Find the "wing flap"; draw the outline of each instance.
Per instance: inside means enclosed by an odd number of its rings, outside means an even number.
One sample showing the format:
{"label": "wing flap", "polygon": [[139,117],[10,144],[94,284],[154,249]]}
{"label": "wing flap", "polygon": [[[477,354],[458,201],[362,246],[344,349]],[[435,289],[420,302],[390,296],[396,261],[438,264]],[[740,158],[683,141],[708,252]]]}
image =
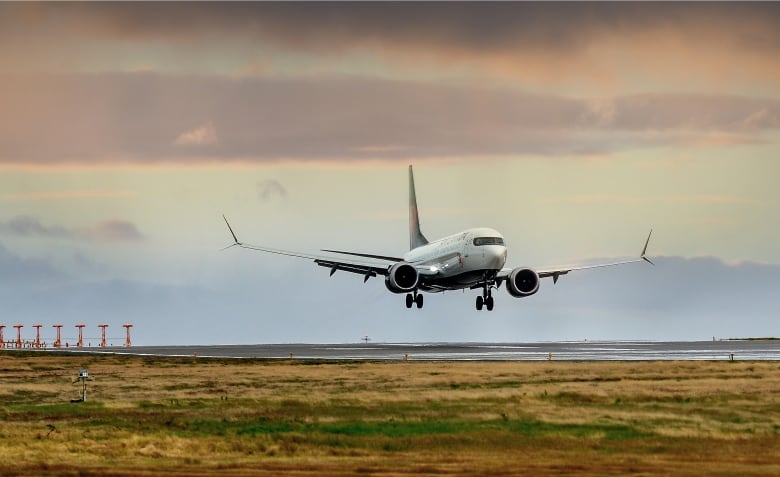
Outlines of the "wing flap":
{"label": "wing flap", "polygon": [[315,263],[320,266],[331,269],[331,275],[337,271],[343,271],[362,275],[370,277],[374,277],[378,275],[388,275],[388,269],[377,266],[372,266],[345,262],[341,262],[324,259],[314,259]]}
{"label": "wing flap", "polygon": [[372,254],[361,253],[345,251],[334,250],[322,249],[323,252],[333,253],[347,255],[362,257],[380,260],[384,260],[392,262],[399,262],[403,261],[403,258]]}

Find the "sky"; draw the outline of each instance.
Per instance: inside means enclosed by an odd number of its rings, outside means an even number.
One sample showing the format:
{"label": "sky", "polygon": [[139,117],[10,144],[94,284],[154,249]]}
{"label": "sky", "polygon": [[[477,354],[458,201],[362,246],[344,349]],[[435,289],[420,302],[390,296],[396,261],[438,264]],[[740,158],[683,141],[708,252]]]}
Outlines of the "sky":
{"label": "sky", "polygon": [[[100,323],[106,323],[111,344],[124,343],[123,323],[132,323],[134,344],[345,343],[367,337],[378,342],[622,340],[706,340],[735,337],[780,336],[780,191],[780,4],[776,3],[174,3],[0,3],[0,320],[7,340],[22,323],[24,339],[32,339],[34,323],[41,323],[43,339],[52,341],[54,324],[63,323],[63,340],[75,342],[76,323],[85,323],[87,341],[97,343]],[[406,310],[403,297],[387,291],[382,280],[329,272],[307,261],[232,248],[221,252],[232,240],[221,218],[224,213],[243,242],[312,253],[325,248],[398,256],[407,248],[407,165],[414,165],[422,231],[431,239],[480,225],[500,230],[509,246],[507,266],[548,268],[638,255],[650,228],[654,230],[648,253],[657,265],[638,264],[569,274],[558,281],[543,280],[538,294],[518,300],[498,289],[494,312],[475,311],[473,291],[428,295],[423,310]]]}

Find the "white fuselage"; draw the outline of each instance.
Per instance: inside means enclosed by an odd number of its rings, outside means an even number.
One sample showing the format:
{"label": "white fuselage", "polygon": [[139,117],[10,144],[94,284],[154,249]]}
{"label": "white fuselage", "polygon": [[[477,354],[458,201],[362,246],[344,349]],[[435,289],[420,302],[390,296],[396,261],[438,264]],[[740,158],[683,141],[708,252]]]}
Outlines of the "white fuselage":
{"label": "white fuselage", "polygon": [[416,248],[403,255],[404,260],[412,265],[429,267],[430,273],[428,281],[432,283],[440,282],[443,288],[454,289],[468,287],[482,279],[485,272],[496,272],[502,269],[506,261],[507,251],[503,241],[503,236],[495,230],[488,228],[474,228],[438,240]]}

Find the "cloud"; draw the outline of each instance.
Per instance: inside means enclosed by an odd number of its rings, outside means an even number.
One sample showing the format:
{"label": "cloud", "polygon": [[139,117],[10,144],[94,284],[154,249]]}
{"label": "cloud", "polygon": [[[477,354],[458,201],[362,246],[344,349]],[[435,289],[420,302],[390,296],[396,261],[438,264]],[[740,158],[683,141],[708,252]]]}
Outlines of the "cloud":
{"label": "cloud", "polygon": [[133,192],[120,190],[72,190],[70,191],[57,191],[35,192],[13,193],[0,194],[0,199],[13,200],[48,200],[69,199],[92,198],[102,198],[125,197],[134,195]]}
{"label": "cloud", "polygon": [[678,3],[494,2],[487,4],[421,2],[348,4],[337,2],[296,3],[272,2],[203,3],[190,4],[186,10],[167,4],[150,3],[126,4],[0,4],[0,56],[7,71],[132,71],[144,67],[167,74],[185,71],[201,74],[236,74],[254,70],[261,75],[274,68],[266,67],[279,57],[296,57],[294,62],[282,60],[284,71],[306,72],[314,61],[318,67],[332,68],[333,59],[351,55],[368,56],[386,67],[381,69],[405,70],[408,78],[418,78],[416,71],[434,71],[446,76],[466,71],[477,74],[466,77],[493,78],[544,86],[566,84],[574,88],[630,86],[634,83],[690,81],[688,90],[701,91],[737,83],[773,88],[780,78],[776,60],[780,46],[780,7],[773,2],[711,3]]}
{"label": "cloud", "polygon": [[[151,74],[115,74],[66,76],[0,77],[0,88],[8,93],[0,120],[0,162],[37,164],[92,162],[104,163],[235,160],[248,161],[313,160],[371,158],[395,159],[539,154],[552,155],[600,153],[660,146],[698,146],[762,142],[766,132],[778,131],[780,100],[726,95],[680,94],[644,94],[594,100],[519,92],[514,90],[362,78],[283,79],[251,78],[240,80],[212,77],[162,76]],[[181,117],[210,117],[214,120],[182,134]],[[214,124],[224,125],[219,136],[219,150],[207,146],[217,142]],[[145,104],[141,109],[128,108],[128,104]]]}
{"label": "cloud", "polygon": [[76,229],[76,233],[81,237],[85,237],[98,242],[135,242],[143,240],[144,237],[133,223],[127,221],[115,219],[108,219],[100,222],[90,227]]}
{"label": "cloud", "polygon": [[0,4],[0,163],[28,164],[202,161],[263,161],[375,158],[385,159],[590,154],[669,145],[694,147],[760,143],[780,127],[778,99],[780,38],[780,3],[556,3],[499,2],[487,4],[393,3],[237,3],[193,3],[185,10],[166,3]]}
{"label": "cloud", "polygon": [[59,225],[44,225],[35,217],[25,215],[21,215],[4,222],[0,222],[0,234],[25,237],[33,236],[37,236],[59,238],[69,238],[73,236],[72,231]]}
{"label": "cloud", "polygon": [[[384,341],[522,341],[593,339],[681,340],[780,335],[780,326],[775,318],[780,311],[780,302],[775,291],[780,287],[780,266],[751,263],[728,264],[716,258],[655,257],[656,267],[642,263],[609,269],[585,271],[566,275],[555,284],[545,279],[537,296],[514,300],[503,290],[494,291],[497,304],[487,328],[473,307],[475,292],[432,294],[427,297],[424,320],[413,320],[401,328],[394,319],[403,308],[402,297],[388,293],[381,280],[363,281],[345,274],[329,278],[326,272],[308,265],[292,265],[296,272],[259,273],[254,266],[248,281],[242,272],[213,288],[120,279],[84,281],[35,282],[56,270],[46,261],[21,260],[0,247],[0,294],[4,315],[13,316],[24,322],[58,320],[69,326],[84,321],[91,327],[104,320],[119,331],[123,322],[135,322],[134,334],[142,344],[333,342],[357,341],[364,333]],[[355,305],[347,311],[331,305],[347,298]],[[220,316],[222,326],[214,327],[214,316]],[[18,275],[30,278],[22,283],[14,280]]]}
{"label": "cloud", "polygon": [[274,197],[283,198],[287,197],[287,191],[281,183],[274,179],[270,179],[260,182],[257,186],[258,196],[261,201],[268,201],[274,198]]}
{"label": "cloud", "polygon": [[428,2],[398,5],[381,3],[349,4],[335,3],[266,3],[194,4],[185,10],[169,4],[111,4],[3,5],[0,27],[13,34],[51,30],[53,35],[67,34],[135,42],[184,42],[203,39],[204,34],[215,32],[231,37],[249,36],[253,39],[276,43],[292,49],[319,51],[355,47],[368,43],[414,45],[423,48],[436,47],[488,51],[516,51],[519,47],[563,50],[586,49],[592,39],[606,32],[641,35],[658,29],[673,30],[684,25],[695,32],[714,31],[744,46],[759,49],[778,48],[780,35],[773,27],[780,13],[780,8],[772,4],[670,4],[661,6],[652,4],[512,3],[493,3],[489,5],[462,3],[441,4]]}
{"label": "cloud", "polygon": [[[709,195],[705,194],[689,195],[642,196],[641,195],[617,194],[589,194],[587,195],[577,195],[572,197],[568,201],[575,203],[614,203],[618,202],[625,203],[667,203],[671,204],[694,203],[717,204],[732,204],[748,206],[753,206],[760,205],[760,201],[749,197],[730,195]],[[561,202],[560,199],[551,198],[548,202]]]}
{"label": "cloud", "polygon": [[181,133],[176,139],[174,143],[179,146],[210,146],[218,143],[218,140],[216,130],[212,122],[208,120],[208,122],[199,127],[192,130]]}
{"label": "cloud", "polygon": [[109,219],[90,226],[69,228],[59,225],[45,225],[37,218],[30,216],[23,215],[14,217],[4,222],[0,222],[0,235],[26,237],[41,237],[63,239],[86,239],[103,243],[132,242],[143,240],[144,236],[132,222],[118,219]]}
{"label": "cloud", "polygon": [[[10,295],[17,293],[20,289],[29,287],[31,284],[39,286],[48,284],[66,277],[66,274],[51,263],[48,259],[34,258],[23,258],[16,255],[6,248],[0,242],[0,289],[8,291]],[[5,314],[9,310],[3,310]]]}

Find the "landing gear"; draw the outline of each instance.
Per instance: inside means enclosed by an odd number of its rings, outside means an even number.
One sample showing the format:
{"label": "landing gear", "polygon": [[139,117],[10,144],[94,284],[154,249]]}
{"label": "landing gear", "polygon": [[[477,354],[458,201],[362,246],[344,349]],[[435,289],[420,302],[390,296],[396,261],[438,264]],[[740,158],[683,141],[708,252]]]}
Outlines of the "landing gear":
{"label": "landing gear", "polygon": [[483,292],[482,296],[477,296],[476,301],[476,310],[481,311],[484,306],[488,311],[492,311],[494,307],[494,300],[492,296],[492,287],[486,283],[483,287]]}
{"label": "landing gear", "polygon": [[410,293],[406,295],[406,307],[411,309],[414,304],[420,310],[423,306],[424,300],[423,295],[415,290],[414,293]]}

